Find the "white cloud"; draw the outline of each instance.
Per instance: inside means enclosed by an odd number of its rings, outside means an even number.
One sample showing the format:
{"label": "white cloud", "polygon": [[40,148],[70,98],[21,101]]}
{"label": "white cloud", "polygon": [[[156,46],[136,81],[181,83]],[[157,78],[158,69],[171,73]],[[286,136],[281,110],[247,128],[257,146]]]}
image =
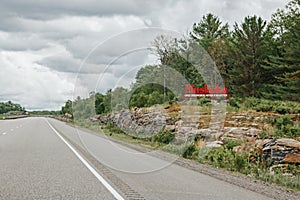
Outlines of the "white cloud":
{"label": "white cloud", "polygon": [[65,100],[71,97],[74,85],[58,75],[57,73],[54,73],[47,68],[33,63],[39,57],[31,54],[32,53],[8,52],[1,52],[0,57],[1,72],[0,77],[1,83],[0,87],[1,93],[1,100],[12,100],[19,103],[29,109],[59,109]]}

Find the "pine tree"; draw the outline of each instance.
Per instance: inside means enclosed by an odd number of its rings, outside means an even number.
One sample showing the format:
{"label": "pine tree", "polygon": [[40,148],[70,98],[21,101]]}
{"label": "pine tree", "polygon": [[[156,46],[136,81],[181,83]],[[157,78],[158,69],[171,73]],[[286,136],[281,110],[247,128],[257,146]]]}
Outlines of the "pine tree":
{"label": "pine tree", "polygon": [[232,81],[234,94],[243,97],[251,96],[254,97],[262,97],[262,92],[263,86],[268,78],[269,76],[263,66],[267,59],[270,54],[270,50],[266,27],[266,21],[259,17],[255,16],[247,16],[244,20],[240,26],[235,22],[234,29],[232,35],[231,54],[232,64],[234,65],[230,73]]}
{"label": "pine tree", "polygon": [[275,35],[275,39],[277,46],[275,54],[270,61],[269,68],[273,75],[276,81],[276,83],[269,87],[278,95],[273,95],[278,97],[283,100],[287,100],[300,101],[300,34],[300,0],[294,0],[286,5],[285,9],[279,10],[274,14],[272,16],[272,20],[270,24],[271,29]]}

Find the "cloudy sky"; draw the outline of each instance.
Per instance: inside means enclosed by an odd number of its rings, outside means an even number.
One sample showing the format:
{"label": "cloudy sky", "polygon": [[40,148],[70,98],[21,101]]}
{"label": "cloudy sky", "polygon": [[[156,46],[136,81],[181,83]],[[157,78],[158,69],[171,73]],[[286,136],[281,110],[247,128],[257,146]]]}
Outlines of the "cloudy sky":
{"label": "cloudy sky", "polygon": [[33,0],[0,0],[0,101],[11,100],[24,106],[29,110],[46,109],[60,109],[66,100],[74,98],[78,95],[85,95],[94,90],[104,92],[109,88],[113,88],[119,85],[129,86],[133,79],[136,71],[146,63],[156,63],[156,57],[148,51],[154,37],[161,33],[180,34],[186,33],[194,22],[199,22],[203,15],[211,12],[218,16],[222,21],[231,24],[242,21],[245,16],[256,14],[268,21],[277,8],[283,8],[288,0],[254,0],[250,1],[230,0],[130,0],[83,0],[79,1],[69,0],[43,0],[39,1]]}

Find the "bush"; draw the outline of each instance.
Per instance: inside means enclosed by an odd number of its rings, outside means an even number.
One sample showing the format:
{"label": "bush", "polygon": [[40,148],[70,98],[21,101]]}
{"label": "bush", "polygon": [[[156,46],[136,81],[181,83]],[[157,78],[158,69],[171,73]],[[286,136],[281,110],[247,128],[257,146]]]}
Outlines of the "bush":
{"label": "bush", "polygon": [[239,105],[238,99],[237,99],[233,97],[231,98],[229,98],[228,102],[230,106],[238,109],[240,108],[240,103]]}
{"label": "bush", "polygon": [[238,146],[242,144],[242,141],[230,140],[225,140],[225,146],[224,147],[229,150],[232,150],[234,148],[232,147]]}
{"label": "bush", "polygon": [[162,133],[162,132],[157,134],[154,136],[153,137],[153,141],[156,142],[167,144],[169,144],[175,137],[175,135],[170,131],[165,132],[167,133]]}
{"label": "bush", "polygon": [[236,171],[241,172],[247,174],[248,172],[248,165],[249,167],[248,159],[247,155],[243,153],[236,153],[235,156],[234,163],[234,167]]}
{"label": "bush", "polygon": [[276,108],[275,111],[280,114],[286,114],[291,113],[291,109],[285,106],[280,106]]}
{"label": "bush", "polygon": [[270,101],[264,100],[263,100],[258,104],[256,105],[255,110],[259,112],[269,112],[273,111],[273,105]]}
{"label": "bush", "polygon": [[270,136],[277,138],[284,137],[292,138],[296,137],[300,137],[300,126],[298,125],[293,125],[293,121],[292,121],[290,116],[288,115],[283,115],[285,116],[280,116],[273,118],[269,118],[268,121],[270,123],[275,127],[275,131],[272,133],[270,133]]}
{"label": "bush", "polygon": [[225,148],[221,147],[222,148],[213,148],[208,154],[205,158],[209,163],[210,164],[216,167],[227,168],[225,169],[233,170],[234,156],[233,152]]}
{"label": "bush", "polygon": [[199,98],[198,103],[199,106],[207,106],[211,104],[211,100],[207,98],[203,97],[201,98]]}
{"label": "bush", "polygon": [[118,127],[111,124],[109,124],[105,127],[108,131],[109,129],[109,132],[117,134],[125,134],[123,130]]}
{"label": "bush", "polygon": [[300,114],[300,106],[298,107],[296,107],[294,108],[292,113],[296,114]]}
{"label": "bush", "polygon": [[197,150],[197,149],[194,144],[193,142],[192,144],[190,144],[184,152],[183,151],[182,157],[187,158],[193,158],[193,156]]}
{"label": "bush", "polygon": [[252,109],[256,108],[256,107],[260,102],[260,100],[256,98],[251,97],[246,99],[245,100],[243,104],[245,108]]}

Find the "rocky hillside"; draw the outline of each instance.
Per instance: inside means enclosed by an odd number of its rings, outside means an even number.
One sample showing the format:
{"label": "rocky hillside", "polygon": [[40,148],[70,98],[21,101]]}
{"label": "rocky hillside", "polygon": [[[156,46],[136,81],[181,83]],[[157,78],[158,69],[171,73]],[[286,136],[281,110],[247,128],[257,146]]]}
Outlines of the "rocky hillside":
{"label": "rocky hillside", "polygon": [[[99,123],[103,125],[111,124],[120,128],[127,134],[140,138],[151,137],[159,132],[164,133],[172,133],[175,137],[172,143],[177,144],[182,144],[188,141],[195,141],[194,144],[197,147],[221,147],[230,141],[236,141],[238,145],[234,146],[232,150],[238,152],[256,153],[260,155],[273,166],[285,166],[291,163],[296,164],[300,164],[300,137],[277,137],[281,135],[272,135],[271,133],[278,132],[278,122],[274,123],[274,119],[280,122],[282,115],[274,113],[249,111],[231,112],[226,112],[224,121],[212,123],[212,119],[218,115],[219,111],[197,106],[173,104],[164,108],[159,106],[148,108],[136,108],[132,111],[126,110],[111,114],[99,116],[98,119]],[[289,114],[289,123],[296,124],[300,122],[300,114]]]}

